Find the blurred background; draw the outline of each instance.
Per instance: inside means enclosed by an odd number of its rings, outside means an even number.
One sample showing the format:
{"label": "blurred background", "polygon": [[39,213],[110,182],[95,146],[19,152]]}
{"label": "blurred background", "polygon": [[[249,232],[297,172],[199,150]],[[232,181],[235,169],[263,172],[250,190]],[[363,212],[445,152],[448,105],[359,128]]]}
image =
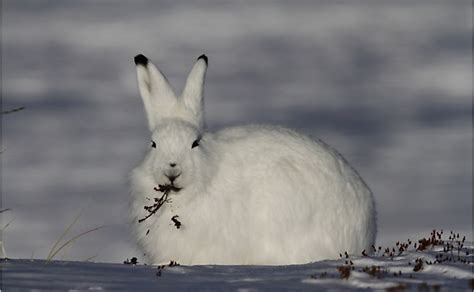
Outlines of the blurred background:
{"label": "blurred background", "polygon": [[128,172],[141,161],[150,142],[142,102],[138,94],[133,56],[142,52],[163,70],[177,91],[181,90],[193,62],[201,53],[206,53],[210,63],[205,90],[207,123],[210,130],[243,123],[274,123],[297,129],[313,137],[319,137],[336,148],[355,166],[374,192],[378,210],[378,245],[428,234],[434,228],[463,232],[472,239],[472,1],[314,1],[221,1],[203,0],[183,2],[171,1],[40,1],[4,0],[2,10],[2,111],[25,105],[26,110],[2,116],[2,208],[13,209],[1,215],[2,224],[14,220],[2,234],[8,257],[16,258],[44,258],[56,239],[82,209],[82,214],[71,235],[102,225],[106,226],[78,240],[57,257],[69,260],[83,260],[93,256],[95,261],[120,262],[132,256],[140,256],[127,229]]}

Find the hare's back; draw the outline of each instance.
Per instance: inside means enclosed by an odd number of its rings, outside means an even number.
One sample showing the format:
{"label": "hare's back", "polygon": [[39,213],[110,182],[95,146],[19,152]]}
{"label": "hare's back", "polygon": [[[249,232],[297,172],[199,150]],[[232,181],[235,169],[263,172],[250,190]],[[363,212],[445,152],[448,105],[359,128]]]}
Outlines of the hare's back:
{"label": "hare's back", "polygon": [[216,138],[221,148],[223,170],[228,167],[230,171],[240,173],[243,179],[249,180],[276,179],[288,186],[294,187],[291,183],[297,184],[301,187],[304,185],[313,192],[315,188],[321,190],[322,186],[340,191],[342,187],[349,188],[351,193],[356,196],[371,196],[370,191],[358,174],[337,151],[320,140],[315,140],[287,128],[271,126],[252,125],[241,127],[229,128],[217,133]]}
{"label": "hare's back", "polygon": [[283,163],[292,164],[297,167],[311,164],[316,168],[321,167],[321,171],[328,171],[332,168],[338,168],[346,163],[340,154],[326,144],[319,140],[312,139],[293,130],[277,126],[261,125],[251,125],[247,126],[228,128],[215,134],[216,139],[222,148],[220,152],[224,154],[224,158],[236,160],[237,163],[250,164],[256,166],[268,167],[269,166],[274,167],[276,163]]}

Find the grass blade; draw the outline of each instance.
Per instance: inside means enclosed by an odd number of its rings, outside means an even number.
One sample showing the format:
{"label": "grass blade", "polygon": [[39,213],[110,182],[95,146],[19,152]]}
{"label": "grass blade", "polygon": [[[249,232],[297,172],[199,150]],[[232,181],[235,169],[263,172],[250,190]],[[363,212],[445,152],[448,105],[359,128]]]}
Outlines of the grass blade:
{"label": "grass blade", "polygon": [[7,227],[13,222],[15,218],[12,218],[11,220],[2,227],[2,229],[0,229],[0,232],[4,232]]}
{"label": "grass blade", "polygon": [[60,252],[63,248],[67,247],[68,245],[72,243],[77,239],[87,234],[100,229],[104,227],[105,226],[100,226],[83,232],[73,237],[67,241],[59,247],[49,256],[48,255],[47,261],[49,261],[53,259],[56,254]]}
{"label": "grass blade", "polygon": [[69,232],[71,229],[76,223],[80,217],[82,213],[82,208],[76,217],[75,217],[73,221],[65,230],[61,235],[56,241],[50,250],[50,251],[47,257],[47,260],[49,260],[52,258],[51,256],[54,252],[56,248]]}
{"label": "grass blade", "polygon": [[1,112],[1,115],[11,114],[12,113],[20,111],[25,109],[25,107],[23,106],[21,107],[15,108],[10,110],[4,111]]}
{"label": "grass blade", "polygon": [[88,262],[92,260],[98,256],[99,255],[95,255],[91,256],[85,259],[84,262]]}

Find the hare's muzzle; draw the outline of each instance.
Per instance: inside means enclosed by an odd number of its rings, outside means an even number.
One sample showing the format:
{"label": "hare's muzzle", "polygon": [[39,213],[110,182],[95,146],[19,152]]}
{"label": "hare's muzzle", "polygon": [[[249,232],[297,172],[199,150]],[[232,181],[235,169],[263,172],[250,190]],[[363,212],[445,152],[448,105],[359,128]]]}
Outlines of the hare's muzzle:
{"label": "hare's muzzle", "polygon": [[168,178],[171,183],[172,185],[176,179],[181,175],[181,172],[179,172],[176,170],[169,170],[165,172],[165,176]]}

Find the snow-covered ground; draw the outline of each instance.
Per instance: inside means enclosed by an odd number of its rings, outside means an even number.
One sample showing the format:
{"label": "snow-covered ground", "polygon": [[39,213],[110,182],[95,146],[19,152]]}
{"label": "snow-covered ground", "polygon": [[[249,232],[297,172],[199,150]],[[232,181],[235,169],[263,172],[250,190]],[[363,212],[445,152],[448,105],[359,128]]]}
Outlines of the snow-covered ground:
{"label": "snow-covered ground", "polygon": [[[278,266],[185,266],[161,267],[145,265],[106,264],[102,263],[57,261],[47,262],[43,260],[11,259],[0,262],[2,273],[2,291],[45,290],[64,290],[153,291],[206,290],[242,291],[265,290],[271,291],[282,290],[317,290],[359,288],[388,289],[432,291],[469,291],[474,288],[473,270],[474,246],[462,241],[461,237],[452,241],[436,242],[434,248],[429,240],[425,245],[429,248],[422,251],[415,251],[414,246],[415,242],[411,242],[408,251],[399,251],[408,242],[396,244],[387,254],[383,248],[372,256],[350,256],[342,255],[341,259],[317,262],[304,265]],[[418,248],[420,243],[416,242]]]}

